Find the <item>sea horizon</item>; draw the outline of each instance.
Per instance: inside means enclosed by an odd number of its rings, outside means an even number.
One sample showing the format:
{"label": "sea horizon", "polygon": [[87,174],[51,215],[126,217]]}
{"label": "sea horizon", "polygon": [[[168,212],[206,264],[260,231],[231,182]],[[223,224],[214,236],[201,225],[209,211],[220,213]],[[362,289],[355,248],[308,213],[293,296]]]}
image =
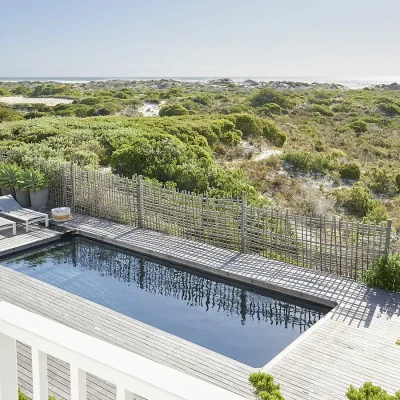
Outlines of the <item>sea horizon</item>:
{"label": "sea horizon", "polygon": [[345,86],[351,89],[354,89],[384,84],[400,83],[400,76],[359,76],[347,77],[299,76],[251,77],[245,76],[241,77],[223,76],[191,77],[163,76],[141,77],[122,77],[117,76],[113,77],[105,77],[97,76],[81,77],[77,76],[71,77],[42,76],[40,77],[0,77],[0,82],[48,82],[71,83],[83,83],[107,81],[117,80],[130,81],[140,80],[144,81],[153,80],[173,80],[187,82],[204,82],[219,79],[230,79],[236,82],[242,82],[248,80],[252,80],[260,82],[282,81],[293,82],[328,84],[337,84]]}

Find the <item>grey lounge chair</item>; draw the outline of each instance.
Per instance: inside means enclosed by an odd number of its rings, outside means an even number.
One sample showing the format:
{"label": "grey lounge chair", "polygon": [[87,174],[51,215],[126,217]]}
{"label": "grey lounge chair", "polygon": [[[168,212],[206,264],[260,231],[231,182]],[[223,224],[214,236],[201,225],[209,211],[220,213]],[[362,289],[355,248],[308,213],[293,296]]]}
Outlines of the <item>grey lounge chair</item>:
{"label": "grey lounge chair", "polygon": [[11,195],[5,196],[0,196],[0,215],[6,217],[10,219],[18,222],[22,222],[25,224],[26,232],[28,232],[30,224],[37,222],[44,221],[46,227],[48,227],[48,216],[47,214],[25,208],[21,207]]}
{"label": "grey lounge chair", "polygon": [[0,217],[0,230],[12,229],[13,231],[13,235],[16,235],[16,222],[14,222],[10,220],[3,218]]}

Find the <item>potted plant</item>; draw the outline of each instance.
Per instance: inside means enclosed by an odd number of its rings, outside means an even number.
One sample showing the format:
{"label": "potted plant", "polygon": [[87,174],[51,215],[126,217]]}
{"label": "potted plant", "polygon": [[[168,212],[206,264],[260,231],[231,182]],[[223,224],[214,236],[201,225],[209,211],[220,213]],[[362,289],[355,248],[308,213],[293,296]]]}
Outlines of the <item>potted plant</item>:
{"label": "potted plant", "polygon": [[30,196],[31,205],[34,210],[39,210],[46,207],[48,198],[48,192],[47,181],[43,173],[39,171],[34,169],[29,169],[24,176],[24,188],[29,190]]}
{"label": "potted plant", "polygon": [[18,186],[20,179],[21,171],[20,167],[14,164],[3,163],[0,168],[0,186],[2,190],[2,195],[7,195],[11,194],[15,199],[16,193],[16,189]]}
{"label": "potted plant", "polygon": [[18,186],[16,192],[16,199],[19,204],[23,207],[30,207],[31,205],[30,195],[29,188],[26,187],[26,182],[30,182],[29,181],[31,177],[31,170],[25,170],[21,172],[20,177],[20,181],[18,182]]}

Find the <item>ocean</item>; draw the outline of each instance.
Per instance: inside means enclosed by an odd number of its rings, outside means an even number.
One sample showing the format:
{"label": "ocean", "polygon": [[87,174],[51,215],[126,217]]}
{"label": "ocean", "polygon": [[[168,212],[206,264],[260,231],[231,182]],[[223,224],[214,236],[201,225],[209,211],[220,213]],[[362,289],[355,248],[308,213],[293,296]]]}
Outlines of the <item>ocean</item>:
{"label": "ocean", "polygon": [[[257,81],[286,81],[293,82],[316,83],[333,83],[342,85],[352,89],[356,89],[384,84],[390,84],[395,82],[400,84],[400,76],[370,76],[368,77],[231,77],[229,78],[236,82],[242,82],[249,79]],[[222,78],[220,77],[0,77],[0,81],[14,82],[21,81],[59,82],[66,83],[87,83],[91,81],[126,80],[149,80],[172,79],[180,81],[196,82],[197,81],[202,82]]]}

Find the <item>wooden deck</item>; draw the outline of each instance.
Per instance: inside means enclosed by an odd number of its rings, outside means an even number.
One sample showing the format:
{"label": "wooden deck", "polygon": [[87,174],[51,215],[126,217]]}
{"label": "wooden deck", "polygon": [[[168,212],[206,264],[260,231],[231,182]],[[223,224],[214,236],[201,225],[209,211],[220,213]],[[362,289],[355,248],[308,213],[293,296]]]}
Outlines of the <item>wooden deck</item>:
{"label": "wooden deck", "polygon": [[[306,298],[319,298],[326,304],[338,304],[323,322],[316,325],[266,367],[280,385],[285,398],[291,400],[304,399],[344,399],[347,387],[351,384],[358,386],[368,379],[392,392],[400,388],[400,347],[394,343],[400,338],[400,295],[372,289],[351,280],[326,275],[257,256],[242,254],[179,238],[77,215],[73,220],[64,224],[66,228],[137,251],[222,275],[255,282],[261,286],[276,288]],[[241,394],[246,398],[253,398],[246,380],[252,368],[178,338],[71,294],[5,268],[0,268],[0,298],[92,335]],[[67,366],[56,360],[50,360],[50,381],[53,391],[67,399],[69,386]],[[56,233],[43,229],[26,234],[19,233],[17,237],[0,239],[0,256],[12,247],[43,240],[47,237],[55,237]],[[114,387],[91,376],[88,383],[88,399],[113,399]],[[19,349],[19,366],[21,385],[29,391],[30,385],[29,349],[21,345]]]}

